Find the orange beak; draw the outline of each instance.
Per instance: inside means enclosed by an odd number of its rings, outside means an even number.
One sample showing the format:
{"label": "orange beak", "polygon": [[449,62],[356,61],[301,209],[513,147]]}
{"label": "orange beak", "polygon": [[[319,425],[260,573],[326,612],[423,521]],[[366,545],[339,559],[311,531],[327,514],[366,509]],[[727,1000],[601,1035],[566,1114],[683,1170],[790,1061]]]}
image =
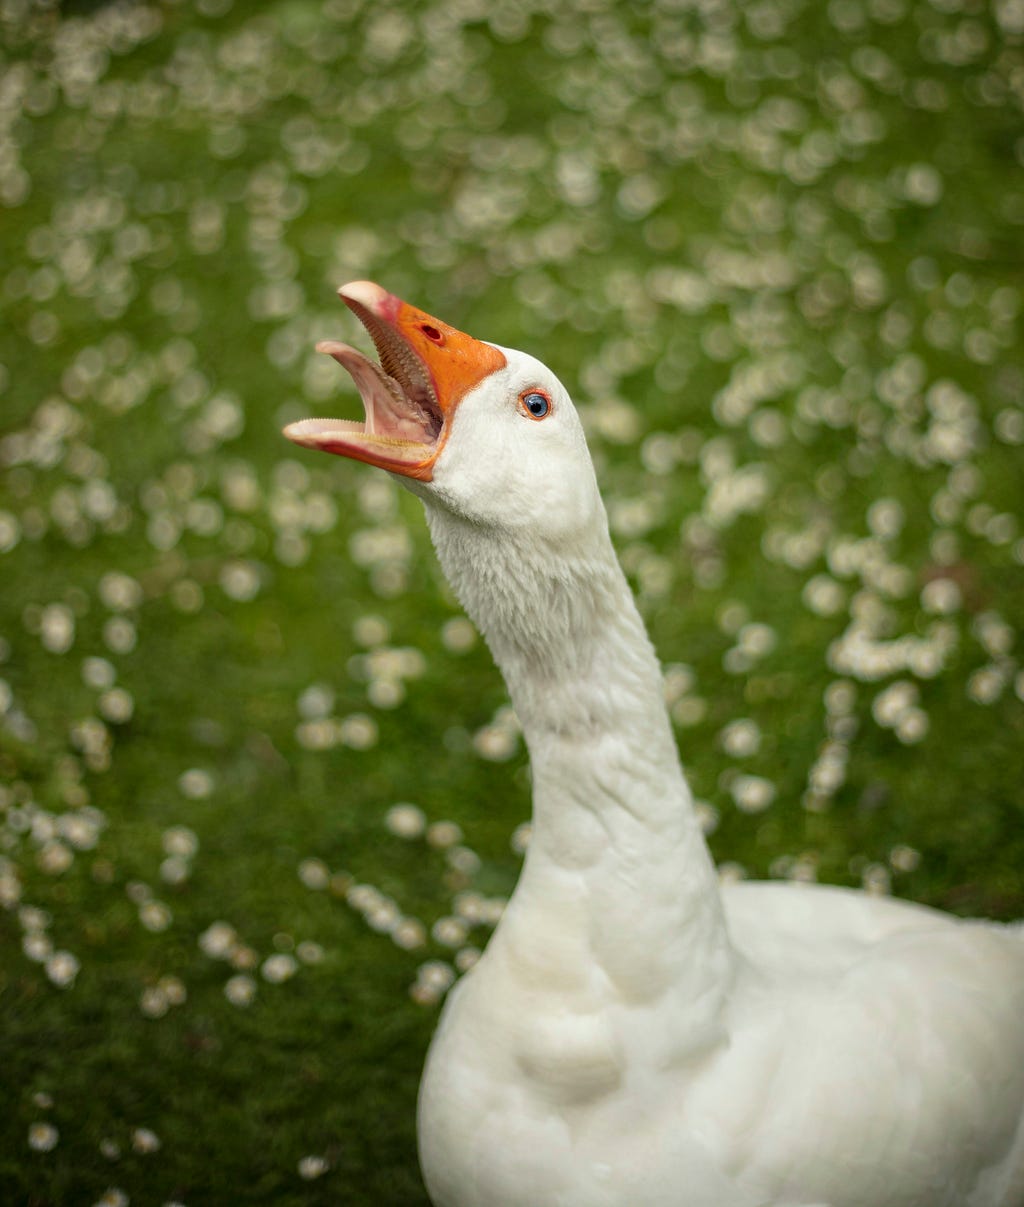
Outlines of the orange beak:
{"label": "orange beak", "polygon": [[463,397],[484,379],[507,364],[499,349],[473,338],[397,298],[372,282],[358,281],[342,286],[338,293],[370,334],[380,358],[379,366],[349,345],[326,340],[316,347],[336,360],[352,375],[363,401],[366,414],[363,422],[310,418],[285,427],[284,435],[299,445],[354,458],[398,474],[430,482],[434,465],[446,441],[453,415]]}

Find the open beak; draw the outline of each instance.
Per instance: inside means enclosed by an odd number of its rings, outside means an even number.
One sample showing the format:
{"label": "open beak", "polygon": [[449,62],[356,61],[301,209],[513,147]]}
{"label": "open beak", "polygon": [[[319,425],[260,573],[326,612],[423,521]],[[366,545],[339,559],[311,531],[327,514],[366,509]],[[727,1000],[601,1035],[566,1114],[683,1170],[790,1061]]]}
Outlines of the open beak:
{"label": "open beak", "polygon": [[331,356],[350,373],[361,396],[366,416],[363,422],[332,419],[307,419],[286,426],[284,435],[297,444],[353,458],[405,476],[430,482],[434,465],[444,445],[455,410],[466,393],[507,362],[499,349],[477,340],[406,303],[370,281],[356,281],[340,287],[339,295],[368,331],[381,361],[377,364],[349,345],[333,341],[320,342],[316,349]]}

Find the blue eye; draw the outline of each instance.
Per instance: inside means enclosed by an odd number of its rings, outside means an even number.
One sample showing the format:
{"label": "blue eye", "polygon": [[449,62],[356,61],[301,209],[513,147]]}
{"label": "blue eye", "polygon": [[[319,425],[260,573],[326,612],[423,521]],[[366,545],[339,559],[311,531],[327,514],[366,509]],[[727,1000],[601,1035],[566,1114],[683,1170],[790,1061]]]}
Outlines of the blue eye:
{"label": "blue eye", "polygon": [[551,405],[546,395],[537,391],[530,391],[521,396],[522,404],[529,415],[535,419],[542,419],[548,415]]}

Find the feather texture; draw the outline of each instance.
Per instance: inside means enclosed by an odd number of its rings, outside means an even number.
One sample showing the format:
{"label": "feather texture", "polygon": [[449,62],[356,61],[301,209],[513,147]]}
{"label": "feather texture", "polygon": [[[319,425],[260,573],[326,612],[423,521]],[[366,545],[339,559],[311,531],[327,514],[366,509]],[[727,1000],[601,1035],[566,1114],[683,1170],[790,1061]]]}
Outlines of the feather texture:
{"label": "feather texture", "polygon": [[[428,1188],[437,1207],[957,1207],[1023,1207],[1024,1190],[1024,942],[1008,928],[958,921],[922,907],[814,885],[742,884],[720,891],[696,818],[665,711],[658,663],[615,557],[588,456],[577,427],[551,451],[531,447],[534,424],[504,430],[502,401],[541,374],[564,422],[575,419],[566,395],[537,363],[504,349],[507,365],[464,401],[430,486],[419,488],[442,567],[504,673],[528,745],[533,776],[534,832],[519,885],[483,959],[450,996],[424,1072],[419,1115],[421,1155]],[[503,434],[501,487],[487,487],[493,429]]]}
{"label": "feather texture", "polygon": [[[367,282],[340,290],[394,370],[380,371],[343,345],[325,346],[354,372],[368,410],[366,426],[313,420],[287,429],[294,440],[388,468],[423,499],[440,564],[505,676],[531,755],[534,824],[525,866],[512,899],[482,959],[450,994],[428,1057],[419,1098],[419,1143],[425,1181],[436,1207],[1024,1207],[1024,930],[955,919],[921,907],[845,890],[787,884],[741,884],[720,890],[679,760],[664,704],[660,668],[616,558],[580,421],[565,389],[545,366],[525,354],[476,342]],[[401,458],[367,434],[380,407],[417,436]],[[522,403],[538,391],[547,403],[537,415]]]}

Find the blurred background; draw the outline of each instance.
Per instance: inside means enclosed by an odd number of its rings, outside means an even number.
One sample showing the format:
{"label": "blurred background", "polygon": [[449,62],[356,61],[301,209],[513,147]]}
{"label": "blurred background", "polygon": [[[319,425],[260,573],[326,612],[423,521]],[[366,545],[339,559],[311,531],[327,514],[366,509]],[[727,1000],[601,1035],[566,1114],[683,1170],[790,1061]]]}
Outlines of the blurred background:
{"label": "blurred background", "polygon": [[1002,919],[1024,915],[1024,534],[1021,529],[1024,428],[1024,4],[1019,0],[496,0],[77,3],[0,0],[0,300],[0,1079],[0,1201],[12,1204],[425,1204],[413,1144],[419,1066],[446,988],[477,957],[514,883],[529,829],[527,757],[500,678],[438,573],[417,501],[369,467],[294,449],[278,430],[296,417],[362,414],[346,374],[312,349],[320,337],[369,343],[333,291],[366,276],[471,334],[535,353],[565,379],[583,412],[618,548],[666,668],[666,700],[722,875],[820,879]]}

